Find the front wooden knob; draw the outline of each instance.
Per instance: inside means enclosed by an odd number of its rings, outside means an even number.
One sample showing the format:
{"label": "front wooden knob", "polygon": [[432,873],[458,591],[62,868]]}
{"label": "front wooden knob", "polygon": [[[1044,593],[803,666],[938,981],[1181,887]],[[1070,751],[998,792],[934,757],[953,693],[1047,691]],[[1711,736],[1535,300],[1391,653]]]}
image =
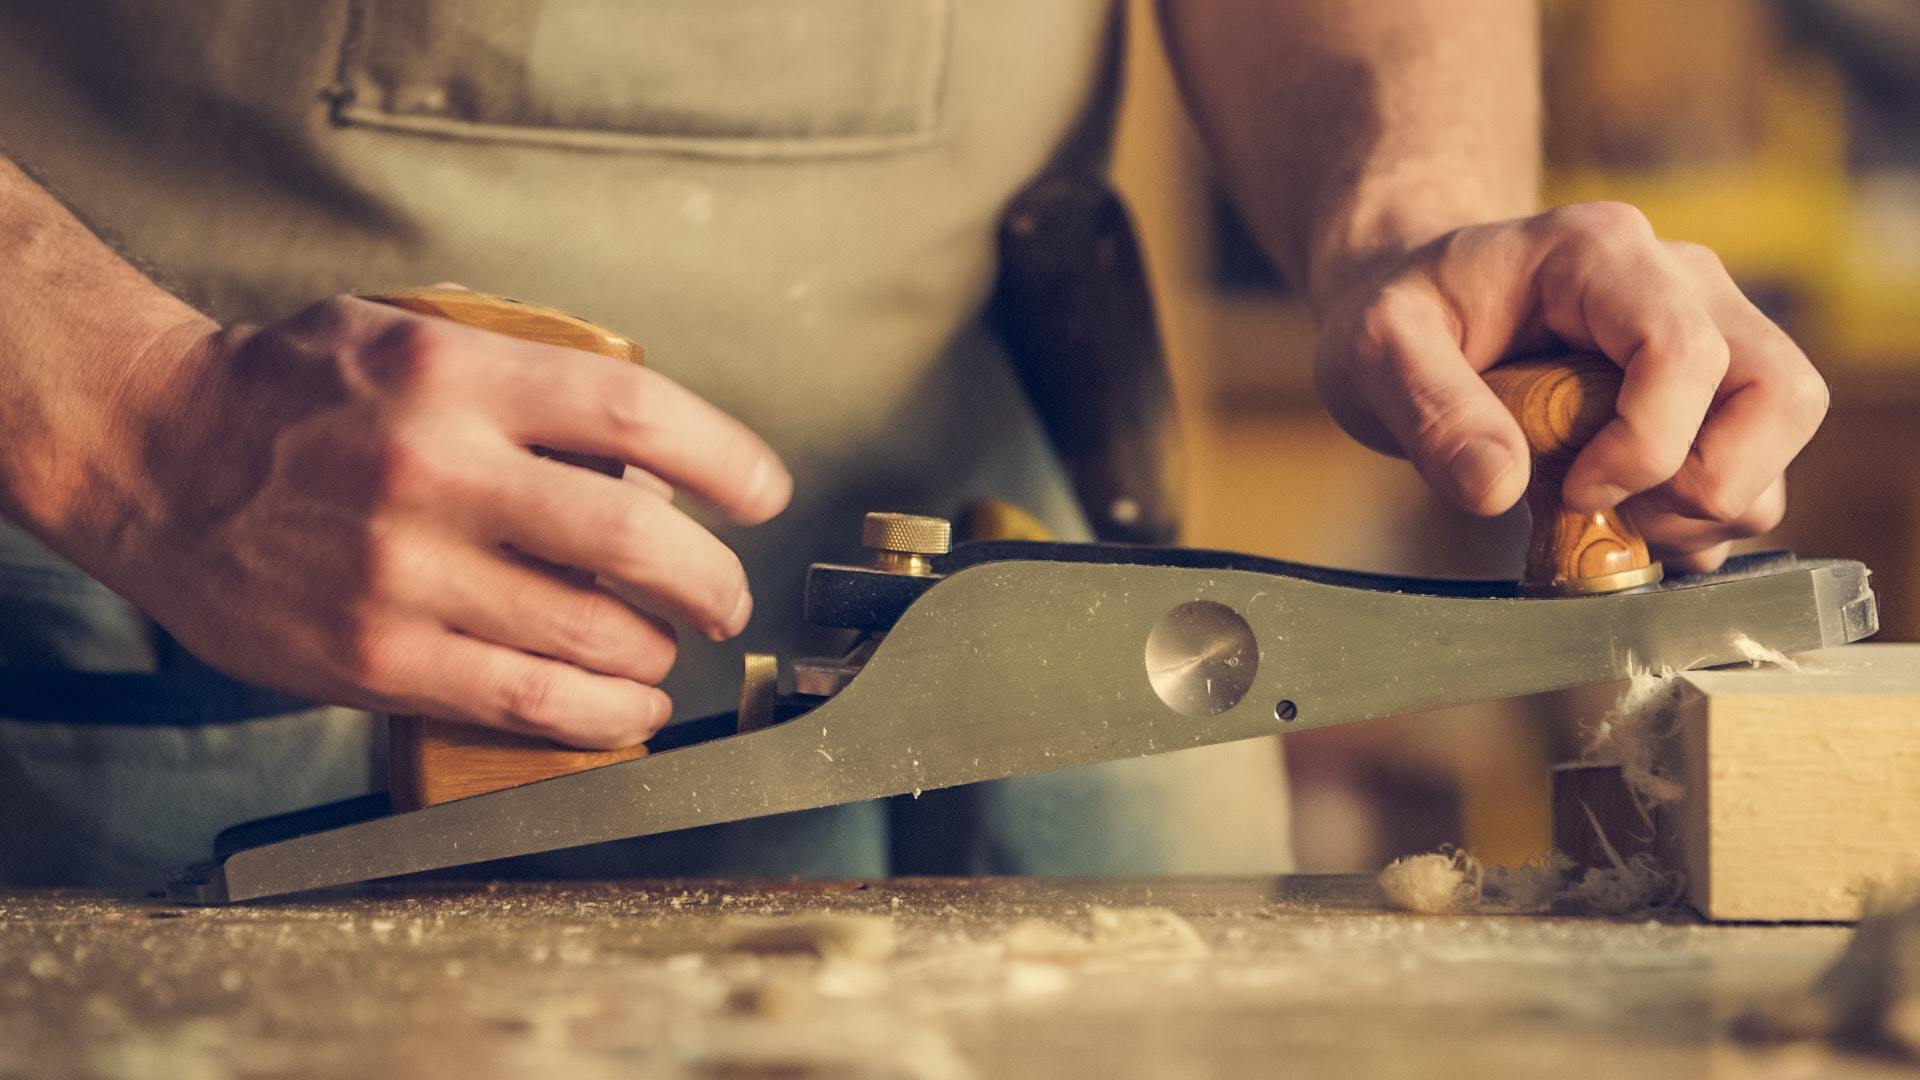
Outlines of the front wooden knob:
{"label": "front wooden knob", "polygon": [[1615,405],[1622,379],[1620,368],[1602,356],[1576,354],[1506,363],[1486,372],[1486,381],[1519,422],[1533,458],[1526,498],[1532,517],[1532,531],[1521,591],[1535,595],[1577,595],[1618,591],[1659,582],[1662,568],[1650,559],[1644,538],[1624,513],[1615,509],[1581,514],[1565,507],[1561,490],[1569,467],[1581,449],[1616,416]]}

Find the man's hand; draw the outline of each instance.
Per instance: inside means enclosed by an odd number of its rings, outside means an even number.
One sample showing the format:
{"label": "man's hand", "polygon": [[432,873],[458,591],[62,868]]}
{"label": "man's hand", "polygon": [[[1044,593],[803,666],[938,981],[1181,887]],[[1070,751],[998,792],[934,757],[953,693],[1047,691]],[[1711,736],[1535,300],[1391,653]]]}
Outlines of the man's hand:
{"label": "man's hand", "polygon": [[[655,685],[676,658],[670,617],[718,640],[741,632],[752,608],[742,565],[730,549],[668,501],[676,487],[742,523],[760,523],[785,507],[792,481],[772,451],[742,425],[655,372],[596,355],[526,342],[350,298],[327,300],[275,326],[209,332],[202,322],[158,338],[118,396],[112,424],[66,436],[85,451],[93,485],[75,494],[55,531],[59,547],[153,616],[199,657],[243,678],[324,700],[472,722],[593,748],[632,745],[665,723],[671,704]],[[530,445],[621,459],[635,468],[627,483],[533,455]],[[636,591],[657,615],[640,613],[559,567],[586,570]]]}
{"label": "man's hand", "polygon": [[[718,639],[739,633],[752,603],[739,559],[723,543],[668,502],[676,487],[740,523],[760,523],[786,506],[792,480],[772,451],[745,427],[657,373],[597,355],[513,339],[355,299],[329,299],[273,327],[220,329],[122,261],[28,177],[0,156],[0,258],[10,286],[0,301],[0,512],[149,613],[198,656],[241,678],[314,698],[534,733],[587,748],[634,745],[665,723],[671,704],[655,686],[676,658],[670,618]],[[625,482],[533,455],[531,445],[620,460],[631,466]],[[625,585],[652,614],[643,614],[584,582],[588,574]]]}
{"label": "man's hand", "polygon": [[1565,345],[1602,351],[1625,369],[1618,417],[1574,463],[1563,489],[1569,506],[1592,511],[1623,502],[1658,554],[1682,570],[1718,566],[1731,539],[1768,530],[1784,513],[1783,470],[1825,414],[1826,389],[1800,350],[1742,296],[1709,250],[1658,240],[1638,211],[1616,204],[1589,204],[1533,215],[1540,171],[1537,4],[1531,0],[1425,0],[1416,4],[1347,0],[1160,0],[1171,55],[1222,177],[1265,249],[1313,297],[1323,336],[1316,371],[1324,399],[1346,429],[1372,447],[1406,454],[1436,489],[1468,510],[1494,514],[1514,504],[1525,489],[1528,464],[1520,432],[1478,376],[1506,356]]}
{"label": "man's hand", "polygon": [[1623,502],[1657,556],[1684,570],[1712,569],[1725,558],[1730,541],[1771,530],[1785,511],[1783,471],[1815,431],[1826,410],[1827,388],[1803,353],[1739,291],[1710,249],[1658,239],[1639,211],[1618,203],[1573,205],[1528,218],[1456,229],[1410,252],[1374,257],[1345,275],[1325,275],[1314,288],[1323,319],[1316,377],[1330,411],[1348,432],[1372,448],[1404,454],[1438,492],[1472,513],[1495,514],[1510,508],[1525,491],[1529,462],[1521,430],[1479,375],[1509,356],[1564,345],[1603,352],[1625,370],[1616,417],[1575,460],[1564,483],[1565,502],[1575,510],[1605,510]]}

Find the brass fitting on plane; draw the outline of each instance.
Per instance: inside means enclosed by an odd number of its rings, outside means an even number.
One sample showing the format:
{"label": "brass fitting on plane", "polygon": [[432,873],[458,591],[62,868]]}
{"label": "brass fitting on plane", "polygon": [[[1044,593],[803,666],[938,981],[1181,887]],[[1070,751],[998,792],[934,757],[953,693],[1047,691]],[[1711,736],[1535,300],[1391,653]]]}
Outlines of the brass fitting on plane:
{"label": "brass fitting on plane", "polygon": [[863,545],[871,551],[873,567],[888,572],[927,576],[933,572],[929,557],[949,553],[952,541],[952,524],[945,518],[889,512],[869,512],[864,518],[862,534]]}

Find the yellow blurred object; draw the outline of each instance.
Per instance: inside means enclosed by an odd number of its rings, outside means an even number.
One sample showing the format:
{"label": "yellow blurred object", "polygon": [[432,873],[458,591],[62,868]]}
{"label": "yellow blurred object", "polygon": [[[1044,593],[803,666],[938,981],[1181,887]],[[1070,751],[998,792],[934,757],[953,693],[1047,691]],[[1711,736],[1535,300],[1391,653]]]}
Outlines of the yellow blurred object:
{"label": "yellow blurred object", "polygon": [[966,541],[1008,540],[1013,541],[1048,541],[1056,539],[1046,525],[1023,509],[1010,503],[994,499],[985,499],[968,504],[962,511],[957,522],[957,536]]}
{"label": "yellow blurred object", "polygon": [[[1560,69],[1558,57],[1549,57],[1549,111],[1556,134],[1546,193],[1548,204],[1614,199],[1638,205],[1663,237],[1703,243],[1717,251],[1735,278],[1750,288],[1789,295],[1789,310],[1780,313],[1818,365],[1827,371],[1920,370],[1920,319],[1913,314],[1920,291],[1920,258],[1900,239],[1920,234],[1920,174],[1854,175],[1848,165],[1848,98],[1841,74],[1827,58],[1794,50],[1774,27],[1772,8],[1755,0],[1715,0],[1703,4],[1631,3],[1643,13],[1633,34],[1618,23],[1619,7],[1587,2],[1556,4],[1550,25],[1604,23],[1618,31],[1579,43],[1580,72],[1632,73],[1627,89],[1582,84]],[[1742,112],[1728,124],[1751,130],[1743,143],[1717,137],[1692,147],[1677,137],[1664,143],[1674,160],[1633,167],[1608,162],[1593,141],[1562,133],[1583,126],[1595,109],[1636,101],[1636,131],[1671,123],[1676,132],[1699,134],[1697,100],[1703,89],[1718,107]],[[1740,93],[1702,81],[1701,68],[1725,68],[1729,42],[1688,32],[1703,20],[1747,28],[1731,35],[1752,52],[1737,79]]]}

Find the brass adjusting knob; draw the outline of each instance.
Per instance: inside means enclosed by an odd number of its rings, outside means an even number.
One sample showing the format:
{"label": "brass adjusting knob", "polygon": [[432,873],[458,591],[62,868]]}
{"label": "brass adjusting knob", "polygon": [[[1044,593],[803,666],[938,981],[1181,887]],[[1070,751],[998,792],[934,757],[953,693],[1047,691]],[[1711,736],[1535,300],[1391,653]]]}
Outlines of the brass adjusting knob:
{"label": "brass adjusting knob", "polygon": [[889,512],[869,512],[863,520],[862,542],[872,553],[874,567],[892,572],[922,575],[933,573],[928,556],[945,554],[951,550],[952,524],[945,518]]}

